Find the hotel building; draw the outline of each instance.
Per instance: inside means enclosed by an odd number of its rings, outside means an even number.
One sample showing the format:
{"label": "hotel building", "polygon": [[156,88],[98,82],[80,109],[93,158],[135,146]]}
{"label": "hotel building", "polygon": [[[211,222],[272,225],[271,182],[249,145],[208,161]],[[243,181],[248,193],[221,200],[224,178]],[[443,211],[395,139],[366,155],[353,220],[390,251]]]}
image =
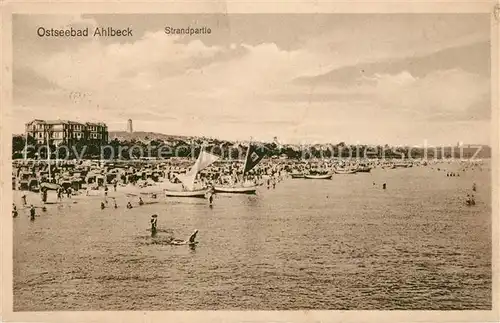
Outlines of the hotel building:
{"label": "hotel building", "polygon": [[91,144],[99,146],[108,143],[108,132],[107,125],[103,123],[92,123],[88,122],[84,123],[66,120],[44,120],[36,119],[25,124],[25,131],[26,135],[32,137],[39,144],[47,144],[58,146],[63,144],[66,145],[71,146],[77,143]]}

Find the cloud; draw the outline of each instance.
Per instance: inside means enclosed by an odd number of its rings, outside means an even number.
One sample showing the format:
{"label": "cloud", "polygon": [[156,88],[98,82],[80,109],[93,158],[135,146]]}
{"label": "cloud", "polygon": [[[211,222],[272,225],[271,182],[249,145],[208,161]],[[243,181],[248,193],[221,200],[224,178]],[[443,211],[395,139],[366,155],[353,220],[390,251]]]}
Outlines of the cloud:
{"label": "cloud", "polygon": [[[382,141],[390,137],[390,131],[404,131],[399,125],[413,121],[434,122],[469,120],[472,114],[479,120],[487,120],[489,81],[488,43],[477,32],[482,25],[471,30],[457,25],[436,23],[433,27],[445,32],[431,31],[427,26],[424,38],[417,27],[434,20],[425,19],[411,28],[399,17],[391,16],[392,22],[387,24],[380,18],[317,16],[318,22],[308,27],[298,25],[289,29],[302,34],[295,37],[280,20],[265,18],[281,32],[267,33],[265,28],[258,33],[250,28],[255,17],[238,16],[237,23],[233,23],[228,38],[203,39],[165,35],[162,30],[144,32],[132,40],[120,41],[101,38],[78,41],[34,38],[24,22],[34,23],[25,17],[18,22],[14,46],[16,51],[14,69],[16,113],[21,124],[31,117],[97,119],[120,126],[119,120],[133,118],[136,128],[175,134],[200,134],[230,138],[246,139],[250,136],[290,138],[328,138],[341,141],[361,136],[359,131],[352,135],[353,124],[366,130],[365,138],[370,139],[376,132]],[[85,24],[94,25],[96,19],[66,18],[52,25]],[[73,92],[81,93],[85,99],[74,100]],[[374,125],[374,119],[380,120],[385,126]],[[297,16],[293,19],[297,24],[304,19]],[[281,33],[283,37],[272,39]]]}
{"label": "cloud", "polygon": [[[187,44],[177,44],[178,37],[166,37],[160,32],[146,34],[142,39],[132,43],[120,43],[104,44],[98,41],[83,44],[75,50],[66,50],[39,61],[34,67],[39,72],[63,87],[76,88],[90,90],[123,81],[137,76],[145,81],[144,76],[150,77],[151,81],[172,76],[191,67],[197,60],[214,56],[221,49],[206,46],[197,39]],[[158,75],[157,68],[161,68],[162,74]]]}
{"label": "cloud", "polygon": [[432,120],[441,114],[454,115],[460,118],[464,117],[471,107],[481,103],[485,104],[484,98],[489,96],[489,80],[478,75],[466,72],[460,69],[453,69],[451,70],[437,71],[430,73],[424,77],[416,78],[406,71],[396,75],[377,75],[371,80],[376,79],[376,85],[370,89],[381,106],[393,109],[398,109],[405,110],[412,115],[421,119]]}
{"label": "cloud", "polygon": [[335,68],[325,73],[313,76],[300,77],[293,81],[298,85],[311,86],[333,85],[340,86],[351,86],[358,83],[361,77],[370,77],[376,74],[395,74],[406,71],[415,76],[420,77],[437,70],[445,70],[459,68],[471,73],[475,73],[488,78],[490,71],[490,42],[478,42],[468,45],[448,48],[434,52],[421,56],[413,56],[401,58],[384,59],[374,62],[361,63]]}

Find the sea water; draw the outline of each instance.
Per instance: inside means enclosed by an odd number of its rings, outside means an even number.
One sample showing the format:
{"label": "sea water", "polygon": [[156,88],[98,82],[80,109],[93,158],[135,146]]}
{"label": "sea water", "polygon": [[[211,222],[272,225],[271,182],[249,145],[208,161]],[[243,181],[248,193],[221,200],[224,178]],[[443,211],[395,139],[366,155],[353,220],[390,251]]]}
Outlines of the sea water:
{"label": "sea water", "polygon": [[[437,166],[387,170],[379,169],[353,175],[334,175],[332,180],[287,179],[272,189],[262,186],[255,195],[216,195],[213,208],[203,199],[157,197],[157,203],[137,207],[137,197],[117,197],[118,209],[114,209],[111,200],[105,210],[100,209],[101,197],[77,197],[60,205],[50,205],[31,223],[27,210],[21,210],[18,218],[13,219],[14,241],[13,278],[15,311],[100,310],[188,310],[243,309],[264,310],[321,309],[325,310],[398,309],[491,309],[491,174],[489,165],[459,173],[461,177],[446,177],[446,171],[458,171],[458,166],[444,164],[438,172]],[[167,237],[187,238],[195,229],[199,230],[197,247],[166,245]],[[152,239],[149,230],[151,214],[158,214],[158,236]],[[469,208],[465,203],[467,193],[475,193],[476,205]],[[124,207],[129,199],[136,205],[132,210]],[[478,192],[471,192],[474,181]]]}

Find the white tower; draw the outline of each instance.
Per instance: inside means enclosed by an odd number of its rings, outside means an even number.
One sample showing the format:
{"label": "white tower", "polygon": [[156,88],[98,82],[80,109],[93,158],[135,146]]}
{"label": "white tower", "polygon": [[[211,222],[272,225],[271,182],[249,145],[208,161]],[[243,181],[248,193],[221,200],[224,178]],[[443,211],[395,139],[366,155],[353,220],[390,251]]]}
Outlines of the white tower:
{"label": "white tower", "polygon": [[131,133],[133,132],[133,128],[132,119],[128,119],[127,130],[130,134]]}

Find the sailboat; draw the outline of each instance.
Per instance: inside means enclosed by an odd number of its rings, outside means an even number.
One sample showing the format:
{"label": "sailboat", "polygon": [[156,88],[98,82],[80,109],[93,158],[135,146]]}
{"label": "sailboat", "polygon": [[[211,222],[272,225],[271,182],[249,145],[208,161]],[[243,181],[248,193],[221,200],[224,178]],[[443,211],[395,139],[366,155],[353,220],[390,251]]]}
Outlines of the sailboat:
{"label": "sailboat", "polygon": [[251,170],[265,157],[266,154],[264,149],[259,150],[254,146],[250,143],[248,147],[243,171],[242,180],[241,184],[237,185],[221,186],[215,186],[214,188],[215,192],[226,193],[249,194],[255,194],[258,186],[254,184],[245,187],[244,183],[245,175]]}
{"label": "sailboat", "polygon": [[195,179],[197,174],[202,170],[209,166],[219,159],[220,157],[207,152],[202,148],[198,157],[195,163],[191,168],[186,174],[177,176],[181,182],[184,190],[175,190],[165,189],[164,191],[166,196],[173,197],[194,197],[205,198],[208,191],[208,188],[195,189],[194,184]]}

